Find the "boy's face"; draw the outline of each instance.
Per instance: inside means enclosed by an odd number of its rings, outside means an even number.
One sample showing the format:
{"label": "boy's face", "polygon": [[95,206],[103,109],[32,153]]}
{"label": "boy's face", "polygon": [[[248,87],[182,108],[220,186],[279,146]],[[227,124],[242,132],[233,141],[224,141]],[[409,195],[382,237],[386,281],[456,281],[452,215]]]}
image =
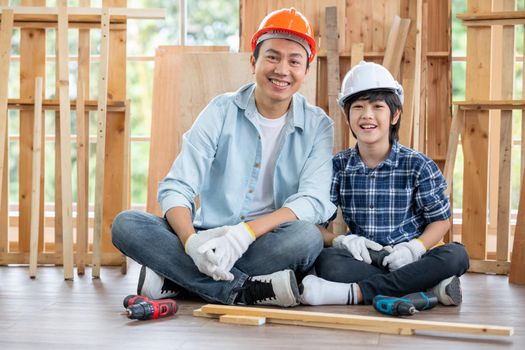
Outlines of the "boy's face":
{"label": "boy's face", "polygon": [[302,84],[308,71],[307,66],[307,55],[305,49],[299,44],[293,41],[282,39],[269,39],[262,42],[257,61],[252,55],[251,60],[252,70],[255,75],[256,85],[256,98],[258,103],[277,103],[282,102],[289,103],[294,93],[298,91]]}
{"label": "boy's face", "polygon": [[372,102],[368,100],[356,100],[350,107],[348,111],[349,115],[349,123],[351,130],[359,143],[371,145],[390,145],[389,138],[390,126],[395,124],[399,121],[400,113],[399,109],[391,119],[391,112],[387,104],[383,100],[379,100]]}

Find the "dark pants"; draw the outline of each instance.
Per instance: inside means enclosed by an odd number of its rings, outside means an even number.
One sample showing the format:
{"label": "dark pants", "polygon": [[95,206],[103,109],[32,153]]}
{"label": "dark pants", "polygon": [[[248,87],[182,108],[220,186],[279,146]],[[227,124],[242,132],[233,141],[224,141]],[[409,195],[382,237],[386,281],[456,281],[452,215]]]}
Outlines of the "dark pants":
{"label": "dark pants", "polygon": [[459,276],[465,273],[469,267],[469,257],[463,245],[455,242],[433,248],[423,255],[420,260],[404,266],[397,270],[390,272],[384,269],[354,259],[351,253],[344,249],[332,248],[324,248],[315,264],[316,273],[319,277],[331,281],[347,283],[357,282],[362,292],[364,304],[371,304],[374,297],[379,294],[398,297],[415,292],[424,291],[436,285],[441,281],[454,275]]}

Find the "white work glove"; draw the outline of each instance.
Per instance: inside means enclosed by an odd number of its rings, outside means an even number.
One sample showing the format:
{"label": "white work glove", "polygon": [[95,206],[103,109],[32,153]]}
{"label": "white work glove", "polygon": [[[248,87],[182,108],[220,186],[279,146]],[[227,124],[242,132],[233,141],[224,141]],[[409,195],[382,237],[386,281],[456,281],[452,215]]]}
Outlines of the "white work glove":
{"label": "white work glove", "polygon": [[417,239],[413,239],[408,242],[400,243],[394,246],[392,252],[387,256],[383,260],[383,266],[388,266],[389,270],[392,271],[399,269],[403,266],[419,260],[422,255],[427,251],[424,245],[421,240]]}
{"label": "white work glove", "polygon": [[230,280],[234,277],[228,272],[219,268],[218,264],[215,264],[207,258],[205,253],[199,251],[199,248],[204,244],[212,239],[222,236],[228,232],[228,226],[224,226],[222,227],[200,231],[196,234],[192,234],[187,240],[185,244],[185,252],[191,257],[201,273],[205,274],[211,277],[215,280]]}
{"label": "white work glove", "polygon": [[353,234],[348,235],[341,235],[335,238],[332,242],[332,247],[339,248],[348,250],[356,260],[371,264],[371,258],[368,249],[371,249],[375,251],[379,251],[384,248],[382,245],[376,242],[370,240],[362,236],[360,236]]}
{"label": "white work glove", "polygon": [[219,266],[221,270],[226,272],[231,275],[231,279],[233,279],[233,275],[229,272],[237,261],[244,253],[248,249],[249,245],[255,241],[255,235],[249,226],[246,223],[242,222],[236,225],[228,227],[228,231],[223,235],[210,240],[198,248],[199,253],[205,254],[209,261]]}

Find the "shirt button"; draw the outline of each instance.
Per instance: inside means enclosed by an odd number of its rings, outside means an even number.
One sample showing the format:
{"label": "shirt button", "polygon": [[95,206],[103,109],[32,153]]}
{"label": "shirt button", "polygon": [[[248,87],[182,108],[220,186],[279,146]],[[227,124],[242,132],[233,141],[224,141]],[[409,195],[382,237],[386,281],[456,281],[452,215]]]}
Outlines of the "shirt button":
{"label": "shirt button", "polygon": [[253,189],[249,189],[248,192],[248,193],[252,193],[255,191]]}
{"label": "shirt button", "polygon": [[245,219],[245,216],[240,216],[240,219],[243,220]]}
{"label": "shirt button", "polygon": [[260,168],[260,163],[255,163],[255,168]]}
{"label": "shirt button", "polygon": [[374,209],[374,205],[372,203],[369,207],[370,209]]}

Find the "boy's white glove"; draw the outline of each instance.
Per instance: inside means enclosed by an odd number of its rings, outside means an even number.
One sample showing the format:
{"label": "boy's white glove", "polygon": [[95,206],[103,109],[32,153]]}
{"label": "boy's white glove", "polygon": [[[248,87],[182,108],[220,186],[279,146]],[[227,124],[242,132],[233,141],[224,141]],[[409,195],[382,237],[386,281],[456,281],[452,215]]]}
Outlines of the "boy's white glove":
{"label": "boy's white glove", "polygon": [[378,251],[384,247],[382,245],[376,242],[370,240],[362,236],[360,236],[353,234],[348,235],[341,235],[335,238],[332,242],[332,247],[339,248],[348,250],[357,261],[363,261],[368,264],[371,264],[371,258],[368,249],[373,249],[371,250]]}
{"label": "boy's white glove", "polygon": [[413,239],[408,242],[400,243],[394,246],[392,252],[387,256],[383,260],[383,266],[388,266],[389,270],[392,271],[399,269],[403,266],[419,260],[422,255],[426,252],[426,248],[423,244],[421,240],[417,239]]}
{"label": "boy's white glove", "polygon": [[236,225],[227,227],[227,231],[224,235],[211,239],[198,248],[199,253],[205,254],[209,261],[219,266],[221,271],[225,271],[233,277],[229,272],[233,267],[239,258],[245,253],[248,248],[255,240],[255,235],[247,223],[242,222]]}
{"label": "boy's white glove", "polygon": [[228,230],[228,226],[224,226],[222,227],[200,231],[196,234],[192,234],[187,240],[185,244],[185,252],[191,257],[201,273],[205,274],[211,277],[215,280],[233,280],[233,275],[227,271],[222,270],[219,266],[208,259],[205,254],[200,252],[199,248],[205,243],[217,237],[223,236]]}

